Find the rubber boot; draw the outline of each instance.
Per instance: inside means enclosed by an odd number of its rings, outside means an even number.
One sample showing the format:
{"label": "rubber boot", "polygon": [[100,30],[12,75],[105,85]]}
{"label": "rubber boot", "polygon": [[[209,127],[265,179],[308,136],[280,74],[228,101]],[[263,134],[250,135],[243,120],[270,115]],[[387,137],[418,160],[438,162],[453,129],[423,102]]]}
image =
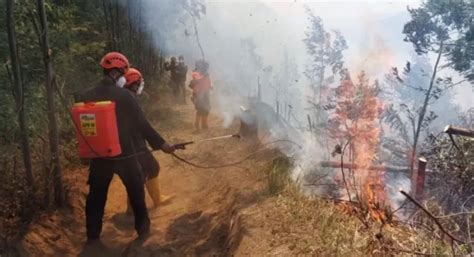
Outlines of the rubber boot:
{"label": "rubber boot", "polygon": [[201,116],[201,125],[202,129],[208,129],[208,115],[205,115]]}
{"label": "rubber boot", "polygon": [[167,204],[171,200],[172,196],[161,194],[160,186],[158,176],[147,181],[145,185],[148,192],[154,204],[155,208],[161,205]]}

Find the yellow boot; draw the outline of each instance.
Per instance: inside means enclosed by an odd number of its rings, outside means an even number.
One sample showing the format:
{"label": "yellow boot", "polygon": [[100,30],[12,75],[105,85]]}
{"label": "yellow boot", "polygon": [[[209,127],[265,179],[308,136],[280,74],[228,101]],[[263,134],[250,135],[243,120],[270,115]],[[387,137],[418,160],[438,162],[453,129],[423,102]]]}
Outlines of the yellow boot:
{"label": "yellow boot", "polygon": [[161,194],[160,190],[160,186],[158,177],[156,177],[151,179],[146,182],[146,187],[149,194],[154,204],[155,208],[161,205],[167,204],[172,198],[172,196]]}

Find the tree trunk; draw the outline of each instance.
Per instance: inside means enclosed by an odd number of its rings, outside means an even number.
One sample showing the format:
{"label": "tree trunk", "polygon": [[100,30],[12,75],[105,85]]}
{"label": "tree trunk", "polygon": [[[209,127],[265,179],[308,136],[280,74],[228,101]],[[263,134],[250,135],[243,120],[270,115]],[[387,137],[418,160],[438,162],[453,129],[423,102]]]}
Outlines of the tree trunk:
{"label": "tree trunk", "polygon": [[121,23],[121,19],[119,3],[117,1],[115,4],[115,13],[116,39],[116,51],[122,52],[122,42]]}
{"label": "tree trunk", "polygon": [[319,126],[321,123],[322,102],[322,93],[324,81],[325,72],[325,68],[321,68],[320,76],[319,80],[318,105],[316,121],[316,125]]}
{"label": "tree trunk", "polygon": [[20,66],[20,62],[16,42],[16,37],[14,13],[14,0],[7,0],[6,5],[6,17],[7,15],[6,24],[8,35],[8,40],[10,52],[10,56],[12,67],[14,90],[15,94],[14,96],[16,104],[17,104],[18,120],[20,130],[21,144],[23,159],[27,182],[29,187],[34,190],[35,186],[32,170],[31,156],[26,121],[24,106],[23,82]]}
{"label": "tree trunk", "polygon": [[113,34],[110,25],[109,21],[109,17],[107,9],[108,8],[107,5],[106,0],[102,0],[102,4],[104,15],[105,25],[109,42],[108,42],[107,46],[108,50],[113,49]]}
{"label": "tree trunk", "polygon": [[[130,48],[130,52],[133,52],[133,29],[134,15],[135,12],[134,11],[135,9],[133,3],[131,3],[131,0],[127,0],[127,6],[128,24],[128,34],[129,38],[128,39],[128,43]],[[140,4],[138,3],[137,3],[135,4]]]}
{"label": "tree trunk", "polygon": [[431,93],[433,88],[437,73],[438,66],[442,55],[443,49],[443,43],[442,41],[439,48],[439,52],[434,66],[433,71],[428,90],[426,93],[425,97],[420,114],[419,115],[416,129],[414,137],[414,141],[412,150],[412,154],[410,164],[411,173],[413,173],[417,149],[417,146],[422,125],[431,96]]}
{"label": "tree trunk", "polygon": [[43,0],[37,0],[37,6],[40,24],[41,24],[41,45],[44,63],[46,71],[46,81],[45,81],[47,105],[48,110],[49,132],[49,140],[50,144],[52,173],[53,177],[54,197],[55,203],[59,206],[61,206],[63,202],[63,194],[61,176],[61,168],[59,156],[59,140],[58,127],[56,115],[56,108],[54,96],[53,77],[53,69],[51,59],[51,51],[49,47],[47,20]]}
{"label": "tree trunk", "polygon": [[192,14],[190,14],[192,18],[193,24],[194,29],[197,43],[201,53],[202,59],[205,60],[205,56],[202,45],[201,44],[198,30],[197,26],[196,19]]}

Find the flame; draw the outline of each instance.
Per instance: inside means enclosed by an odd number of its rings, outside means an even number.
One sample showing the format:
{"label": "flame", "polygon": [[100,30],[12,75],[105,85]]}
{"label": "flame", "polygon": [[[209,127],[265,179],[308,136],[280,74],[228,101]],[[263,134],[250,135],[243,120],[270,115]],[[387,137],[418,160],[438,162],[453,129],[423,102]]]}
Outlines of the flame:
{"label": "flame", "polygon": [[[350,182],[362,185],[362,189],[360,193],[361,199],[368,208],[368,212],[373,219],[382,222],[387,221],[387,216],[385,212],[385,194],[384,185],[382,180],[383,172],[373,170],[369,172],[369,167],[372,166],[377,154],[380,136],[379,120],[383,106],[381,102],[377,97],[377,88],[371,85],[363,72],[358,77],[358,81],[354,84],[350,79],[342,81],[340,86],[337,88],[338,102],[338,106],[335,114],[338,120],[339,126],[337,136],[343,134],[351,139],[352,162],[358,167],[354,175],[355,180]],[[357,185],[352,186],[357,187]]]}
{"label": "flame", "polygon": [[379,222],[384,223],[388,220],[387,217],[384,206],[385,206],[385,195],[384,188],[382,183],[380,174],[374,177],[370,176],[367,180],[367,182],[364,190],[365,192],[368,210],[370,216],[375,220]]}

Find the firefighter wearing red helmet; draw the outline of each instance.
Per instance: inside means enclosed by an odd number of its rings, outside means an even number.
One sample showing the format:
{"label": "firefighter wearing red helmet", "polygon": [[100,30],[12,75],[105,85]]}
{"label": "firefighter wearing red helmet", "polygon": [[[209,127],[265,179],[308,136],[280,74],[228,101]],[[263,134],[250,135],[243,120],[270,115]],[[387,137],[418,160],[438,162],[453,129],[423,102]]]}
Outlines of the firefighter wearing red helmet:
{"label": "firefighter wearing red helmet", "polygon": [[211,84],[210,76],[208,72],[209,64],[204,60],[197,60],[195,68],[192,74],[192,79],[189,84],[189,88],[193,89],[192,100],[195,106],[196,112],[195,121],[194,125],[197,132],[201,129],[208,129],[208,118],[210,111],[211,107],[210,102],[210,91],[212,87]]}
{"label": "firefighter wearing red helmet", "polygon": [[122,153],[118,156],[111,158],[93,158],[90,163],[88,185],[89,183],[89,192],[86,202],[86,218],[87,238],[91,241],[99,239],[102,229],[102,222],[109,185],[115,173],[119,176],[125,187],[131,203],[135,218],[135,228],[140,238],[150,234],[150,221],[145,203],[144,183],[145,179],[137,158],[141,153],[145,139],[153,149],[160,149],[167,153],[172,153],[175,149],[162,138],[149,123],[134,97],[124,88],[126,81],[124,76],[130,66],[128,60],[123,54],[116,52],[110,52],[103,57],[100,64],[103,69],[103,78],[95,87],[79,94],[76,100],[83,102],[90,102],[111,101],[115,103],[115,109],[119,141]]}
{"label": "firefighter wearing red helmet", "polygon": [[144,80],[142,75],[139,70],[138,70],[134,68],[130,68],[125,74],[126,83],[125,84],[125,88],[129,90],[129,91],[133,93],[132,95],[135,96],[139,95],[143,92],[144,86]]}
{"label": "firefighter wearing red helmet", "polygon": [[[138,159],[143,170],[146,180],[145,187],[153,202],[155,208],[169,201],[172,197],[162,194],[161,193],[160,186],[158,178],[160,167],[158,161],[154,157],[151,152],[146,151],[145,154],[138,156]],[[144,80],[142,75],[139,70],[131,67],[125,75],[126,81],[125,88],[135,97],[141,94],[144,89]],[[131,215],[132,211],[129,201],[127,201],[127,213]],[[145,142],[143,139],[143,145],[139,147],[142,148],[145,146]]]}
{"label": "firefighter wearing red helmet", "polygon": [[129,62],[127,58],[123,54],[116,52],[110,52],[104,56],[101,60],[100,64],[104,71],[104,75],[108,76],[115,82],[118,87],[123,87],[126,81],[124,75],[128,71],[129,67]]}

